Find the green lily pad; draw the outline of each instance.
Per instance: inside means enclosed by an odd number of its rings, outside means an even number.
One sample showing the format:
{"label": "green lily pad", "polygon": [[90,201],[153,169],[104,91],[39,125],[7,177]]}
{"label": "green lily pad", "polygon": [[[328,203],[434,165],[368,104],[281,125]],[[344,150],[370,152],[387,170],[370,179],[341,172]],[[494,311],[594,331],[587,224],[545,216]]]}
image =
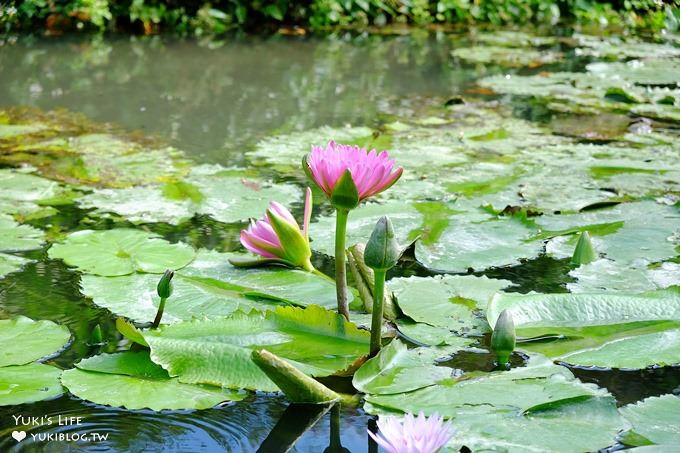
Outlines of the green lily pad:
{"label": "green lily pad", "polygon": [[401,335],[405,337],[410,341],[424,345],[435,346],[456,346],[462,349],[472,344],[475,340],[470,338],[459,337],[452,333],[448,328],[432,326],[430,324],[415,322],[405,318],[395,320],[396,326]]}
{"label": "green lily pad", "polygon": [[459,215],[451,217],[448,228],[443,232],[436,243],[428,245],[418,241],[416,248],[416,258],[429,268],[450,271],[467,271],[468,269],[481,270],[491,267],[496,267],[516,264],[522,259],[535,258],[544,251],[544,243],[539,240],[531,240],[536,230],[527,225],[512,218],[502,217],[495,219],[482,220],[477,216],[464,216]]}
{"label": "green lily pad", "polygon": [[600,62],[588,64],[587,69],[590,73],[609,80],[622,79],[626,81],[641,85],[676,85],[680,80],[677,73],[680,73],[680,63],[676,60],[634,60],[623,63]]}
{"label": "green lily pad", "polygon": [[63,391],[59,380],[62,370],[48,365],[37,363],[31,363],[26,365],[14,366],[0,367],[0,406],[5,406],[22,404],[35,402],[55,397],[61,395]]}
{"label": "green lily pad", "polygon": [[[476,451],[506,448],[510,451],[594,451],[613,444],[617,433],[626,425],[617,412],[614,399],[604,390],[577,380],[566,368],[558,366],[539,356],[533,356],[526,367],[516,368],[506,372],[474,373],[405,393],[380,395],[367,394],[365,409],[370,413],[381,413],[399,411],[414,413],[422,411],[427,415],[437,412],[447,418],[454,418],[456,435],[447,446],[457,450],[463,445]],[[565,433],[571,433],[569,447],[564,444]]]}
{"label": "green lily pad", "polygon": [[327,376],[347,368],[363,355],[368,353],[369,333],[358,329],[339,315],[317,306],[311,306],[305,309],[290,307],[280,307],[266,313],[253,312],[246,314],[237,312],[225,318],[188,321],[163,327],[159,330],[143,331],[144,338],[150,347],[152,360],[167,369],[171,376],[178,376],[181,382],[192,383],[203,383],[233,388],[241,388],[274,391],[278,387],[251,361],[251,352],[255,349],[265,349],[288,361],[306,374],[314,376]]}
{"label": "green lily pad", "polygon": [[562,60],[563,56],[560,52],[522,48],[512,48],[497,46],[473,46],[475,47],[458,48],[452,51],[452,56],[475,63],[495,64],[513,67],[521,67],[525,66],[534,67],[557,62]]}
{"label": "green lily pad", "polygon": [[481,33],[472,37],[476,40],[491,45],[497,46],[514,47],[538,47],[557,44],[560,38],[552,36],[538,36],[525,32],[510,30],[498,30],[489,32]]}
{"label": "green lily pad", "polygon": [[[378,219],[384,215],[389,215],[394,227],[397,240],[404,242],[408,238],[414,239],[423,223],[422,214],[411,204],[398,201],[387,201],[383,203],[367,202],[349,213],[348,219],[346,244],[350,246],[360,242],[365,244],[370,236]],[[311,246],[313,250],[321,252],[331,256],[334,255],[335,233],[335,214],[328,216],[323,216],[310,225]]]}
{"label": "green lily pad", "polygon": [[261,217],[272,201],[277,201],[288,205],[299,200],[302,193],[298,188],[290,184],[274,184],[252,176],[242,170],[226,169],[218,165],[201,165],[193,168],[181,182],[170,182],[162,186],[140,186],[122,189],[101,189],[77,199],[83,208],[95,208],[100,213],[112,212],[124,217],[133,222],[161,222],[176,224],[197,214],[206,214],[221,222],[230,223]]}
{"label": "green lily pad", "polygon": [[510,414],[495,413],[491,415],[481,409],[473,407],[461,408],[454,422],[456,433],[448,445],[456,450],[463,444],[473,451],[508,451],[524,453],[543,451],[558,451],[568,453],[581,453],[585,451],[598,451],[615,443],[614,439],[618,431],[627,425],[617,413],[613,398],[592,398],[584,401],[566,402],[555,408],[532,412],[518,416]]}
{"label": "green lily pad", "polygon": [[[624,222],[623,226],[614,230],[609,234],[593,238],[595,250],[621,265],[630,266],[662,261],[677,256],[676,248],[680,243],[680,212],[677,207],[663,205],[649,200],[631,203],[623,203],[611,208],[559,216],[544,216],[537,220],[538,225],[547,230],[561,230],[585,225],[600,224],[611,222]],[[573,252],[573,245],[564,239],[556,239],[550,241],[546,247],[548,253],[558,258],[570,257]]]}
{"label": "green lily pad", "polygon": [[46,320],[36,321],[20,316],[10,320],[0,320],[0,342],[4,345],[0,354],[0,367],[15,365],[24,365],[54,353],[62,348],[69,341],[71,334],[67,328]]}
{"label": "green lily pad", "polygon": [[17,124],[0,124],[0,139],[4,139],[15,138],[19,136],[29,135],[34,133],[39,132],[47,128],[47,126],[39,124],[27,124],[23,125]]}
{"label": "green lily pad", "polygon": [[45,209],[44,205],[72,204],[73,191],[65,188],[58,183],[26,172],[9,169],[0,169],[0,212],[11,214],[19,214],[26,216]]}
{"label": "green lily pad", "polygon": [[[246,312],[254,308],[262,310],[275,307],[275,304],[289,304],[303,306],[315,304],[331,309],[337,305],[334,283],[330,280],[304,271],[279,268],[267,268],[246,270],[233,267],[227,260],[241,255],[229,253],[225,254],[212,251],[200,250],[195,260],[175,273],[173,280],[174,292],[164,308],[163,323],[170,324],[194,318],[224,316],[240,309]],[[133,273],[129,275],[114,277],[104,277],[85,274],[81,279],[81,291],[98,305],[108,309],[114,313],[141,323],[150,322],[154,319],[160,301],[156,289],[159,278],[156,274]],[[353,301],[353,294],[350,290],[349,301]]]}
{"label": "green lily pad", "polygon": [[569,363],[586,366],[608,367],[626,369],[640,369],[651,365],[660,366],[668,366],[680,364],[680,329],[670,329],[665,331],[617,339],[609,341],[595,348],[578,351],[564,355],[559,360]]}
{"label": "green lily pad", "polygon": [[2,278],[6,275],[10,273],[18,271],[22,266],[31,261],[27,259],[7,254],[0,253],[0,278]]}
{"label": "green lily pad", "polygon": [[388,282],[388,288],[392,291],[401,310],[414,321],[448,329],[459,333],[472,334],[482,333],[490,330],[483,317],[477,316],[486,306],[493,295],[498,291],[510,285],[510,281],[490,279],[486,277],[464,276],[438,276],[436,277],[414,277],[393,279]]}
{"label": "green lily pad", "polygon": [[339,143],[356,144],[362,146],[370,146],[372,139],[373,130],[365,127],[352,127],[340,128],[322,127],[320,128],[266,138],[258,143],[254,151],[247,152],[246,156],[256,165],[262,165],[266,164],[280,170],[300,168],[302,157],[311,151],[311,145],[325,146],[329,140],[334,140]]}
{"label": "green lily pad", "polygon": [[0,214],[0,251],[11,252],[29,250],[38,248],[42,245],[44,236],[43,232],[28,225],[21,225],[15,222],[11,217]]}
{"label": "green lily pad", "polygon": [[670,58],[680,56],[680,49],[671,45],[647,42],[642,41],[632,37],[610,36],[605,37],[601,36],[591,36],[578,34],[574,36],[579,47],[575,51],[576,55],[590,56],[594,57],[614,60],[618,60],[626,58],[638,58],[643,59],[650,58]]}
{"label": "green lily pad", "polygon": [[593,385],[580,383],[566,368],[554,364],[544,357],[533,357],[528,367],[516,368],[506,372],[475,373],[406,393],[378,395],[368,394],[365,399],[373,405],[406,412],[417,413],[422,410],[427,415],[437,412],[444,417],[457,417],[460,410],[468,406],[477,406],[488,414],[504,413],[513,417],[558,407],[563,404],[588,398],[607,397],[607,392]]}
{"label": "green lily pad", "polygon": [[450,368],[435,366],[427,355],[421,356],[420,352],[425,352],[426,348],[418,348],[410,350],[396,338],[375,357],[368,360],[354,375],[352,382],[353,386],[361,392],[377,395],[399,394],[436,384],[440,380],[450,378],[452,373]]}
{"label": "green lily pad", "polygon": [[[632,429],[624,438],[624,442],[630,445],[656,444],[665,447],[667,452],[680,445],[680,426],[677,422],[680,418],[680,398],[675,395],[668,394],[658,397],[651,397],[639,402],[625,406],[619,409],[620,414],[631,423]],[[629,439],[633,438],[631,434],[638,440],[634,443],[629,443]],[[644,438],[644,443],[639,442]]]}
{"label": "green lily pad", "polygon": [[494,325],[501,312],[506,309],[511,313],[518,333],[522,335],[547,335],[567,329],[577,329],[588,326],[604,326],[649,321],[680,321],[680,287],[673,287],[666,289],[637,294],[619,293],[559,294],[536,294],[496,293],[489,303],[487,310],[487,319],[490,325]]}
{"label": "green lily pad", "polygon": [[105,187],[129,187],[135,185],[163,182],[176,179],[185,173],[186,162],[182,153],[172,148],[148,148],[138,143],[109,134],[94,133],[53,139],[48,141],[28,144],[20,149],[31,152],[21,154],[22,161],[28,161],[38,168],[40,173],[53,179],[71,183],[75,182]]}
{"label": "green lily pad", "polygon": [[126,408],[131,410],[148,408],[157,411],[168,409],[208,409],[226,401],[239,401],[245,397],[245,393],[204,385],[181,384],[176,378],[170,378],[165,370],[151,361],[148,352],[124,352],[115,354],[104,354],[86,359],[76,364],[76,368],[64,372],[61,377],[62,384],[75,396],[99,404]]}
{"label": "green lily pad", "polygon": [[680,285],[680,264],[671,262],[662,263],[657,267],[653,268],[632,266],[626,266],[610,260],[600,259],[570,271],[569,275],[577,279],[576,282],[567,283],[567,287],[571,293],[578,293],[602,291],[641,292],[665,288],[676,285]]}
{"label": "green lily pad", "polygon": [[55,259],[63,259],[68,265],[76,267],[82,272],[105,276],[117,276],[130,274],[136,271],[152,273],[161,273],[168,269],[179,269],[185,266],[195,258],[195,252],[191,247],[183,243],[171,244],[155,235],[141,231],[129,229],[116,229],[105,231],[84,230],[69,234],[63,243],[55,244],[49,249],[49,257]]}

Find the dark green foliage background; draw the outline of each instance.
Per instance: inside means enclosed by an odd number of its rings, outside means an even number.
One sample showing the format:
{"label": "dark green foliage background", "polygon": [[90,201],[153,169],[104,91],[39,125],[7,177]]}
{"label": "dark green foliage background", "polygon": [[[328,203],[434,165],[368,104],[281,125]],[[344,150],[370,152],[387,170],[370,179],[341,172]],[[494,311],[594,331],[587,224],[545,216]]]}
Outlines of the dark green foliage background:
{"label": "dark green foliage background", "polygon": [[458,24],[489,23],[493,24],[524,23],[552,24],[562,20],[602,25],[676,30],[680,16],[680,0],[618,0],[609,2],[593,0],[313,0],[299,1],[277,0],[213,0],[58,0],[0,0],[0,30],[9,31],[117,30],[145,33],[169,31],[181,34],[220,34],[235,28],[256,31],[275,30],[283,26],[298,26],[310,29],[322,29],[330,27],[361,27],[394,24]]}

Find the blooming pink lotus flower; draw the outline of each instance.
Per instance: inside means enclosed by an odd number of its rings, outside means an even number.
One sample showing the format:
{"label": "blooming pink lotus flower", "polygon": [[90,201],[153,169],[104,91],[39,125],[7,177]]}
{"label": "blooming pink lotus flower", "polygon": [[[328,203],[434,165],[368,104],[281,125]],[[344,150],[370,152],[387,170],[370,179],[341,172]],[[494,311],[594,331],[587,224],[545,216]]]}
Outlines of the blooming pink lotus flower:
{"label": "blooming pink lotus flower", "polygon": [[309,243],[309,224],[312,207],[312,196],[311,189],[307,188],[305,198],[304,220],[302,229],[289,211],[282,205],[276,202],[271,202],[268,210],[261,220],[253,221],[247,229],[241,231],[240,240],[243,246],[250,251],[267,259],[293,266],[301,267],[310,272],[314,270],[310,260],[311,256],[311,251]]}
{"label": "blooming pink lotus flower", "polygon": [[436,413],[427,418],[421,410],[417,418],[408,412],[405,416],[402,424],[397,417],[392,416],[380,417],[377,422],[379,429],[379,435],[375,435],[369,429],[368,434],[389,453],[433,453],[437,451],[449,441],[453,435],[451,421],[444,423],[443,419]]}
{"label": "blooming pink lotus flower", "polygon": [[369,152],[365,149],[357,146],[340,144],[330,141],[325,148],[320,146],[312,146],[312,151],[305,159],[304,166],[310,176],[329,198],[331,198],[338,182],[346,171],[350,172],[352,180],[358,192],[358,202],[384,191],[396,182],[402,174],[404,168],[400,167],[393,171],[394,161],[390,159],[387,151],[378,152],[374,149]]}

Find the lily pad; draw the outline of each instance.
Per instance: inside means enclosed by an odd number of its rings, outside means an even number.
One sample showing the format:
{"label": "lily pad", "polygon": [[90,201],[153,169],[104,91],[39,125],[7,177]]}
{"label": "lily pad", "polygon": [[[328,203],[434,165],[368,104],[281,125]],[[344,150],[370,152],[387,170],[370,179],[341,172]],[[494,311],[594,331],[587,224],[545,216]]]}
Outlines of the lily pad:
{"label": "lily pad", "polygon": [[409,350],[404,343],[395,338],[387,347],[383,348],[377,356],[368,360],[354,375],[352,382],[353,386],[361,392],[379,395],[399,394],[436,384],[437,382],[451,377],[452,372],[451,368],[435,366],[432,359],[427,353],[427,348],[418,348]]}
{"label": "lily pad", "polygon": [[185,266],[195,258],[195,252],[191,247],[183,243],[171,244],[155,235],[141,231],[129,229],[116,229],[103,231],[84,230],[69,234],[63,243],[55,244],[49,249],[49,257],[55,259],[63,259],[68,265],[76,267],[82,272],[105,276],[117,276],[130,274],[136,271],[152,273],[161,273],[168,269],[179,269]]}
{"label": "lily pad", "polygon": [[623,369],[640,369],[651,365],[660,366],[669,366],[680,364],[680,329],[670,329],[665,331],[617,339],[606,342],[600,346],[563,355],[559,360],[581,366],[609,367]]}
{"label": "lily pad", "polygon": [[280,307],[266,313],[253,312],[249,314],[235,313],[226,318],[188,321],[163,327],[159,330],[143,331],[144,338],[150,347],[152,360],[167,369],[171,376],[178,376],[181,382],[192,383],[203,383],[233,388],[241,388],[274,391],[278,387],[251,361],[251,352],[255,349],[265,349],[288,361],[306,374],[314,376],[327,376],[348,368],[358,359],[368,352],[369,333],[358,329],[339,315],[317,306],[311,306],[305,309],[290,307]]}
{"label": "lily pad", "polygon": [[[281,304],[304,306],[315,304],[330,308],[336,306],[336,296],[334,284],[331,280],[301,270],[268,268],[248,270],[233,267],[228,260],[239,255],[233,254],[224,254],[213,251],[200,250],[192,263],[176,272],[173,280],[174,292],[164,308],[163,323],[169,324],[194,318],[225,316],[237,310],[248,311],[254,308],[263,310]],[[150,322],[154,319],[160,301],[155,288],[160,276],[153,274],[134,273],[129,275],[114,277],[104,277],[92,275],[84,275],[81,280],[81,291],[98,305],[108,309],[114,313],[141,323]],[[353,301],[353,292],[348,295]]]}
{"label": "lily pad", "polygon": [[570,271],[569,275],[577,279],[577,282],[567,283],[567,288],[573,293],[604,291],[641,292],[665,288],[676,285],[680,285],[680,264],[671,262],[661,263],[658,267],[650,268],[646,266],[626,266],[610,260],[600,259]]}
{"label": "lily pad", "polygon": [[510,281],[490,279],[486,277],[464,276],[438,276],[436,277],[414,277],[393,279],[388,282],[388,287],[393,293],[399,306],[403,313],[415,321],[437,327],[442,327],[455,332],[467,334],[477,334],[490,330],[483,317],[478,316],[496,292],[510,285]]}
{"label": "lily pad", "polygon": [[470,62],[477,63],[495,64],[513,67],[535,67],[560,61],[563,56],[560,52],[545,50],[540,50],[525,48],[512,48],[497,46],[475,46],[473,47],[458,48],[451,52],[453,56]]}
{"label": "lily pad", "polygon": [[302,192],[296,187],[290,184],[276,184],[254,177],[243,170],[227,169],[218,165],[201,165],[193,168],[185,178],[176,182],[169,182],[162,186],[140,186],[123,189],[100,189],[78,199],[79,204],[86,208],[95,208],[100,213],[112,212],[124,217],[133,222],[161,222],[176,224],[197,214],[206,214],[221,222],[230,223],[261,217],[271,201],[276,201],[286,204],[299,200]]}
{"label": "lily pad", "polygon": [[39,363],[31,363],[24,365],[16,366],[0,367],[0,406],[16,405],[35,402],[55,397],[61,395],[63,391],[59,380],[62,370],[51,366]]}
{"label": "lily pad", "polygon": [[226,390],[218,387],[180,383],[176,378],[170,378],[165,370],[151,361],[148,352],[124,352],[115,354],[104,354],[86,359],[76,364],[76,368],[64,372],[61,377],[62,384],[76,396],[100,404],[126,408],[131,410],[148,408],[158,411],[166,409],[208,409],[226,401],[239,401],[245,397],[245,393]]}
{"label": "lily pad", "polygon": [[442,270],[463,272],[469,269],[482,270],[491,267],[496,267],[516,264],[522,259],[535,258],[544,251],[543,241],[531,239],[536,231],[526,224],[511,218],[503,217],[483,220],[476,216],[464,216],[459,215],[451,217],[448,228],[443,232],[436,243],[428,245],[418,241],[416,248],[416,258],[429,268]]}
{"label": "lily pad", "polygon": [[576,34],[574,37],[579,47],[575,51],[576,55],[589,56],[613,60],[618,60],[626,58],[671,58],[680,56],[680,49],[671,45],[657,43],[645,42],[632,37],[609,36],[605,37],[601,36],[593,36]]}
{"label": "lily pad", "polygon": [[58,183],[26,172],[9,169],[0,169],[0,211],[9,214],[20,214],[24,216],[35,213],[43,209],[45,205],[59,205],[72,203],[73,193],[70,189],[65,188]]}
{"label": "lily pad", "polygon": [[257,144],[255,150],[245,154],[255,165],[266,164],[280,170],[299,168],[303,156],[311,151],[311,145],[319,146],[324,145],[331,139],[340,143],[357,144],[361,146],[371,146],[373,130],[365,127],[352,127],[340,128],[322,127],[320,128],[266,138]]}
{"label": "lily pad", "polygon": [[0,278],[2,278],[6,275],[10,273],[18,271],[22,266],[31,261],[27,259],[7,254],[0,253]]}
{"label": "lily pad", "polygon": [[38,248],[42,245],[44,236],[43,232],[28,225],[21,225],[15,222],[11,217],[0,214],[0,251],[10,252],[29,250]]}
{"label": "lily pad", "polygon": [[35,321],[22,316],[9,320],[0,320],[0,342],[4,345],[0,353],[0,367],[15,365],[24,365],[54,353],[62,348],[69,341],[71,334],[67,328],[47,320]]}
{"label": "lily pad", "polygon": [[557,330],[576,329],[588,326],[603,326],[648,321],[680,321],[680,287],[672,287],[667,289],[637,294],[616,293],[564,294],[536,294],[497,293],[491,300],[487,310],[487,321],[493,326],[501,311],[507,309],[512,314],[514,323],[520,335],[549,335]]}
{"label": "lily pad", "polygon": [[[632,429],[624,438],[624,442],[630,445],[639,445],[654,444],[663,446],[667,449],[672,449],[680,445],[680,426],[677,422],[680,418],[680,397],[669,394],[658,397],[651,397],[634,404],[630,404],[619,409],[621,415],[631,423]],[[637,439],[636,443],[628,443],[631,438]],[[639,442],[644,439],[644,443]]]}

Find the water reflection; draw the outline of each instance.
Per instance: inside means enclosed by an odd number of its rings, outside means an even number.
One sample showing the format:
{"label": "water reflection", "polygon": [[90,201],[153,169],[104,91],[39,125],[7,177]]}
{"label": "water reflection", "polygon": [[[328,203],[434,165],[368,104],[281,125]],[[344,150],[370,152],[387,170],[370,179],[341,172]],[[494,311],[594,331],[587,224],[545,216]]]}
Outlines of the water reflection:
{"label": "water reflection", "polygon": [[[344,445],[350,452],[366,451],[366,429],[368,416],[351,408],[328,410],[328,406],[288,405],[284,397],[268,395],[254,395],[243,401],[203,411],[130,411],[91,404],[68,396],[28,405],[0,409],[0,451],[13,452],[114,451],[177,452],[268,452],[289,451],[298,452],[323,451],[330,446]],[[11,436],[11,432],[17,429],[13,415],[25,421],[27,437],[18,444]],[[330,426],[333,412],[340,429],[331,434]],[[78,441],[57,441],[58,435],[71,437],[80,436]],[[58,425],[69,417],[80,417],[80,422]],[[38,417],[34,424],[29,417]],[[336,453],[347,450],[331,449]]]}
{"label": "water reflection", "polygon": [[449,36],[425,34],[387,38],[376,36],[337,36],[324,39],[283,37],[234,39],[211,46],[194,41],[155,37],[148,39],[122,37],[100,38],[71,37],[54,40],[21,38],[17,43],[0,46],[0,107],[29,104],[45,109],[64,107],[83,113],[93,120],[119,123],[130,129],[142,129],[169,139],[179,148],[212,161],[227,162],[225,154],[240,155],[244,147],[274,132],[300,130],[327,124],[334,125],[352,124],[373,125],[385,114],[410,115],[425,105],[442,102],[450,95],[459,94],[463,85],[476,77],[474,72],[455,65],[449,54],[453,44]]}

